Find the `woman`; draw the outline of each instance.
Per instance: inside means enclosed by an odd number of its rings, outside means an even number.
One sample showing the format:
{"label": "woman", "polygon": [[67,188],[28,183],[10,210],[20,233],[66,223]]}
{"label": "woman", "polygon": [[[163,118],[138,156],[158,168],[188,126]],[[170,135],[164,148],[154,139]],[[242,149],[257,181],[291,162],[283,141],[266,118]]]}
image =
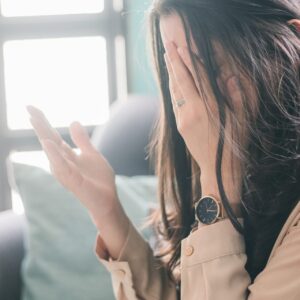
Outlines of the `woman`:
{"label": "woman", "polygon": [[65,144],[38,109],[29,106],[32,124],[50,161],[53,173],[63,185],[74,193],[88,209],[99,232],[95,249],[99,259],[112,274],[114,292],[117,299],[153,299],[174,300],[180,296],[183,300],[202,299],[219,300],[300,299],[300,149],[300,5],[298,0],[156,0],[149,11],[149,25],[152,51],[162,103],[161,114],[152,143],[151,152],[156,164],[156,173],[159,179],[160,208],[150,218],[148,224],[155,224],[161,242],[156,255],[130,222],[118,200],[114,180],[114,172],[102,155],[95,150],[79,123],[71,124],[70,131],[74,142],[82,151],[78,156]]}

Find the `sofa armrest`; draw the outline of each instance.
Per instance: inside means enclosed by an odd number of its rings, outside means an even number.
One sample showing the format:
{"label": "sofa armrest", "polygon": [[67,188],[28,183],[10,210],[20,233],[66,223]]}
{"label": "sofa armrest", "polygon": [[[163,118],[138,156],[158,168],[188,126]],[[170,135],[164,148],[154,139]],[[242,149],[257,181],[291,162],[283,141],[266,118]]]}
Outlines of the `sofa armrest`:
{"label": "sofa armrest", "polygon": [[21,294],[21,276],[20,272],[21,268],[21,263],[24,255],[23,236],[24,229],[25,225],[25,219],[24,215],[18,215],[14,213],[10,210],[0,213],[0,285],[0,300],[20,300]]}

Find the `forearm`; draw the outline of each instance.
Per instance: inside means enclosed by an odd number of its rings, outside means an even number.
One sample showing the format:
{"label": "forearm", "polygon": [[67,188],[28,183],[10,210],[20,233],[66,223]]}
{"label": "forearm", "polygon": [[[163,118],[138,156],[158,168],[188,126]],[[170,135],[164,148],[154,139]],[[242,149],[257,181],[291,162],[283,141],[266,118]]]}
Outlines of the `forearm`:
{"label": "forearm", "polygon": [[105,244],[110,256],[114,259],[118,257],[123,245],[124,245],[127,235],[129,227],[129,223],[130,221],[123,208],[119,201],[115,201],[110,211],[104,216],[99,217],[91,214],[92,219],[98,230],[101,235],[101,237]]}
{"label": "forearm", "polygon": [[119,300],[136,300],[140,299],[155,300],[176,300],[176,286],[168,277],[167,270],[162,261],[154,256],[153,250],[134,225],[130,221],[127,238],[119,254],[118,259],[113,259],[103,253],[102,248],[104,245],[100,235],[97,236],[96,251],[99,260],[111,274],[115,297]]}

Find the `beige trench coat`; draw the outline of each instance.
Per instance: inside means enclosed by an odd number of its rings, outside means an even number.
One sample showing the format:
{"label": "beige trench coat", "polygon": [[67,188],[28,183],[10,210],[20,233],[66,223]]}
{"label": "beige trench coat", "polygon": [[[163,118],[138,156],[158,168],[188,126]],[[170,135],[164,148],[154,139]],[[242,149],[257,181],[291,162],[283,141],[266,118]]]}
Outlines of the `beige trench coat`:
{"label": "beige trench coat", "polygon": [[[181,262],[180,266],[181,282],[180,300],[300,300],[300,200],[287,219],[279,234],[271,252],[266,266],[251,285],[249,273],[244,269],[246,259],[244,239],[235,229],[228,218],[208,226],[202,227],[190,233],[186,238],[181,241]],[[111,274],[114,293],[117,300],[176,300],[176,286],[168,280],[165,267],[155,268],[160,263],[154,257],[152,249],[136,229],[135,226],[131,225],[124,245],[118,258],[114,260],[108,256],[101,255],[104,244],[99,232],[96,239],[95,251],[99,260]],[[247,297],[247,288],[250,293]],[[239,219],[242,223],[244,219]]]}

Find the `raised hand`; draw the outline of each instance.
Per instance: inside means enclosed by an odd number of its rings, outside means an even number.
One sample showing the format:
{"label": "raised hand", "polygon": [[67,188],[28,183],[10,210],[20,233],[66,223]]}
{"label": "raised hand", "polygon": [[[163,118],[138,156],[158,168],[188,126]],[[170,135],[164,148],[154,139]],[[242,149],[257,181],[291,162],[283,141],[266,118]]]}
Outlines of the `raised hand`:
{"label": "raised hand", "polygon": [[77,122],[72,123],[70,127],[70,134],[75,145],[80,149],[79,155],[64,141],[60,135],[50,124],[43,113],[38,109],[32,106],[28,106],[27,109],[31,116],[30,120],[33,127],[49,160],[51,172],[63,186],[72,192],[88,209],[95,218],[99,219],[106,215],[117,206],[119,205],[115,184],[115,175],[113,170],[107,161],[94,147],[91,143],[85,129]]}
{"label": "raised hand", "polygon": [[[202,93],[197,83],[198,82],[187,47],[176,48],[175,44],[171,42],[166,42],[166,52],[164,56],[169,76],[169,88],[178,131],[182,136],[189,151],[201,169],[201,184],[203,193],[208,194],[219,194],[215,172],[216,164],[216,157],[219,135],[219,114],[216,100],[210,84],[203,64],[201,60],[197,59],[198,64],[205,93],[207,97],[207,107],[213,117],[215,122],[211,122],[207,112]],[[220,76],[218,83],[222,92],[227,91],[236,107],[242,102],[242,96],[237,78],[233,72],[229,63],[224,63],[221,67]],[[234,174],[229,173],[232,152],[226,143],[223,154],[223,182],[225,185],[225,189],[230,194],[230,198],[235,202],[239,202],[239,194],[237,181],[234,178]],[[176,100],[184,99],[186,102],[183,106],[177,107]],[[231,125],[229,121],[226,125],[227,136],[230,136],[231,130]],[[238,175],[238,164],[235,168]],[[235,117],[239,118],[241,117],[238,113]]]}
{"label": "raised hand", "polygon": [[125,212],[118,198],[115,183],[115,174],[112,168],[104,157],[93,147],[85,130],[78,122],[71,123],[70,132],[73,142],[80,150],[79,154],[72,150],[67,143],[65,143],[59,134],[50,124],[43,113],[38,109],[30,105],[27,109],[31,116],[30,120],[33,127],[50,162],[50,169],[59,182],[76,196],[88,210],[94,223],[101,234],[101,238],[103,251],[108,252],[112,258],[118,257],[120,251],[126,239],[130,221]]}

